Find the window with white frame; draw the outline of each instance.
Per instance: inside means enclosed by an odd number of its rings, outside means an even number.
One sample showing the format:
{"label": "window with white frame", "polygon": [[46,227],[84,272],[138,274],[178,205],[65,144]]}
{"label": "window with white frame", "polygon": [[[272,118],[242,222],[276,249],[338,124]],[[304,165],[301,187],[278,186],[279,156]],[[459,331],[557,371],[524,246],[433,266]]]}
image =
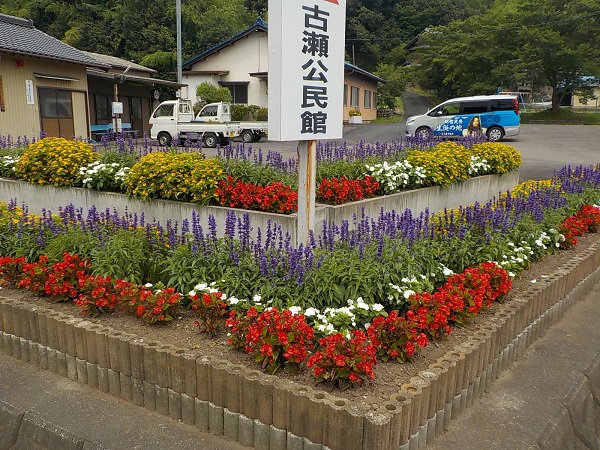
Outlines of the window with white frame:
{"label": "window with white frame", "polygon": [[351,94],[350,105],[354,108],[358,108],[359,106],[359,88],[352,85],[351,90]]}

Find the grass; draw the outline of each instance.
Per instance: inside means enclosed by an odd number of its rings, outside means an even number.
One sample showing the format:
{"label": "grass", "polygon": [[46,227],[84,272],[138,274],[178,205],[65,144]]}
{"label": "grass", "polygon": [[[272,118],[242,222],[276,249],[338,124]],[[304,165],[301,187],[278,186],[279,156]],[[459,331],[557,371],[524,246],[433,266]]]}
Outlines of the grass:
{"label": "grass", "polygon": [[521,123],[524,124],[537,123],[560,124],[573,124],[596,125],[600,125],[600,113],[585,111],[574,111],[569,108],[560,108],[558,111],[554,112],[550,110],[546,110],[538,112],[521,112]]}
{"label": "grass", "polygon": [[392,115],[394,116],[388,118],[384,117],[379,117],[372,121],[371,123],[377,124],[396,123],[400,123],[404,121],[404,116],[402,115]]}

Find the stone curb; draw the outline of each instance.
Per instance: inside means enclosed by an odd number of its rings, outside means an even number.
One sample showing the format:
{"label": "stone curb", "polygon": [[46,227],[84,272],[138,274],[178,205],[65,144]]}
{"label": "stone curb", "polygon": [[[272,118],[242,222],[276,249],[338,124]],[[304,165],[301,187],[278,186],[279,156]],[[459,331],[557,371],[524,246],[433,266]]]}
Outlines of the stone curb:
{"label": "stone curb", "polygon": [[33,413],[16,408],[0,400],[0,449],[27,450],[37,448],[55,450],[102,450],[103,447],[92,441],[80,437],[64,429],[38,417]]}
{"label": "stone curb", "polygon": [[[554,323],[600,279],[600,239],[583,253],[558,269],[554,274],[527,289],[515,301],[501,306],[489,324],[415,376],[376,411],[315,389],[225,361],[214,360],[155,341],[143,339],[47,309],[0,297],[0,350],[6,354],[132,402],[137,405],[198,427],[200,431],[213,433],[258,449],[279,450],[310,449],[355,450],[422,450],[471,404],[488,390],[495,379],[522,355],[529,345]],[[561,435],[567,417],[584,417],[591,404],[600,404],[600,364],[585,372],[564,409],[549,428],[547,445],[575,436],[584,444],[589,421]]]}

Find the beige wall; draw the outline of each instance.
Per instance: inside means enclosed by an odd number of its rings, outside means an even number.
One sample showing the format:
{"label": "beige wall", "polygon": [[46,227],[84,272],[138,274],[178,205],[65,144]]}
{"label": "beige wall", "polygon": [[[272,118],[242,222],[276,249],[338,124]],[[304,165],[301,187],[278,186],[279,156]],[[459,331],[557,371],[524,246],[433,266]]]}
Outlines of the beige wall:
{"label": "beige wall", "polygon": [[[73,91],[78,91],[72,94],[75,136],[88,136],[87,101],[87,79],[85,66],[45,59],[23,56],[15,57],[11,54],[0,52],[0,75],[2,75],[2,85],[5,107],[5,111],[0,111],[0,135],[23,136],[30,138],[39,136],[41,128],[38,93],[38,87],[53,87]],[[77,81],[56,80],[36,77],[34,73],[75,78]],[[33,84],[33,104],[27,104],[26,80],[31,80]],[[24,67],[17,67],[14,59],[21,59],[24,63]]]}
{"label": "beige wall", "polygon": [[[371,121],[377,118],[377,107],[374,95],[377,91],[377,82],[358,73],[346,73],[344,80],[345,85],[343,89],[347,89],[346,97],[347,101],[344,105],[344,120],[348,120],[349,116],[349,111],[352,109],[357,109],[361,111],[362,119],[364,121]],[[358,88],[358,106],[351,105],[351,99],[352,87]],[[371,91],[371,103],[370,107],[365,107],[365,91]]]}
{"label": "beige wall", "polygon": [[202,75],[187,75],[183,72],[183,82],[189,84],[188,91],[189,98],[196,101],[195,93],[197,86],[203,82],[208,81],[218,86],[218,82],[239,82],[248,81],[248,104],[268,107],[267,86],[266,79],[260,79],[249,75],[249,73],[264,72],[268,71],[268,49],[267,32],[256,32],[213,54],[205,60],[198,62],[192,66],[192,71],[230,71],[227,75],[220,76]]}
{"label": "beige wall", "polygon": [[600,108],[600,87],[596,87],[593,89],[596,99],[588,100],[587,106],[581,103],[579,95],[573,95],[573,107],[577,108],[596,109]]}
{"label": "beige wall", "polygon": [[[188,97],[196,101],[195,92],[197,86],[203,82],[210,82],[218,86],[219,81],[248,81],[248,104],[258,105],[264,107],[268,107],[268,87],[267,80],[250,76],[249,73],[260,72],[268,72],[268,48],[267,33],[257,32],[242,39],[201,61],[193,65],[192,71],[230,71],[227,75],[220,76],[212,75],[187,75],[183,71],[183,82],[189,84]],[[344,106],[343,118],[346,122],[349,117],[348,110],[353,109],[350,105],[350,86],[355,86],[359,88],[359,108],[362,114],[363,121],[373,121],[377,115],[376,105],[373,94],[377,92],[377,82],[357,73],[346,73],[344,83],[348,85],[348,104]],[[365,89],[371,92],[371,104],[370,108],[364,106]]]}

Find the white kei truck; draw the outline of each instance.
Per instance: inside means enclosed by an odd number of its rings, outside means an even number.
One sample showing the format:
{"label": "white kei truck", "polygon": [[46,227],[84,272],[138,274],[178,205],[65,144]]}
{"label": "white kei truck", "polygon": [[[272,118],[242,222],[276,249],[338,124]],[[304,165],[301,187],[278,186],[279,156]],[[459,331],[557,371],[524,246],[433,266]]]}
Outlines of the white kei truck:
{"label": "white kei truck", "polygon": [[169,146],[175,138],[182,142],[186,140],[195,141],[201,141],[205,147],[216,147],[217,144],[224,145],[228,144],[229,140],[239,136],[244,143],[256,142],[268,134],[268,122],[231,122],[231,104],[222,102],[206,104],[195,118],[192,101],[187,99],[179,99],[161,102],[153,112],[149,121],[151,138],[157,140],[160,146]]}

